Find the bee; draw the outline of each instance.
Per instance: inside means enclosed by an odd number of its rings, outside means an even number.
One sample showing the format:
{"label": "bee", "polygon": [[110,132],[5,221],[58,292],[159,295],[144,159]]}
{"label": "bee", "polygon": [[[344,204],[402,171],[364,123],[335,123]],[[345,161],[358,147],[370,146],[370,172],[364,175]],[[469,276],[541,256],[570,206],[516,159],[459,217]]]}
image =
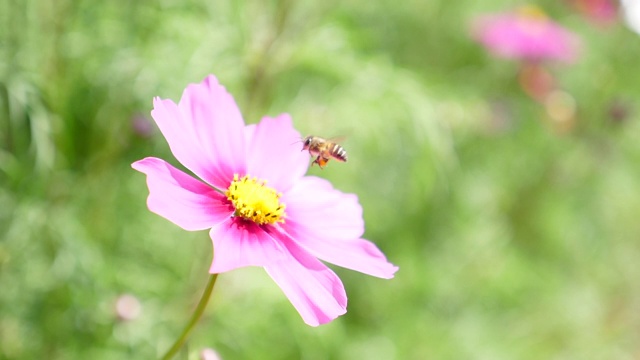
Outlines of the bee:
{"label": "bee", "polygon": [[347,154],[343,147],[335,142],[331,141],[330,139],[326,139],[316,136],[309,135],[303,139],[303,147],[302,151],[307,150],[312,157],[316,157],[312,164],[315,163],[322,169],[328,162],[332,158],[342,162],[347,162]]}

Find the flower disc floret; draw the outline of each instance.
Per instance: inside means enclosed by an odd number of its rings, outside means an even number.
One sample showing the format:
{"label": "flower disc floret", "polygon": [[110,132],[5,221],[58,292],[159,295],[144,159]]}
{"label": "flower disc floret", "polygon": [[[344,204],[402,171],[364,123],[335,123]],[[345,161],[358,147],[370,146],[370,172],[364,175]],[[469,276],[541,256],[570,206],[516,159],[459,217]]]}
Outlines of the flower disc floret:
{"label": "flower disc floret", "polygon": [[273,188],[266,186],[266,181],[246,175],[241,178],[235,173],[233,180],[225,193],[229,201],[231,201],[235,209],[234,215],[250,220],[259,225],[272,224],[279,222],[284,223],[285,205],[279,200],[282,195]]}

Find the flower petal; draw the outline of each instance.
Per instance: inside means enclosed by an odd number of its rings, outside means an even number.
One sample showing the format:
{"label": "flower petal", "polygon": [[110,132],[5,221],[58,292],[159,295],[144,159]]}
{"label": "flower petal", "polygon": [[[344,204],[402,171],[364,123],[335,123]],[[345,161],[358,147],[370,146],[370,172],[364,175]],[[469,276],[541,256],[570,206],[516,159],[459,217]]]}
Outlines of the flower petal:
{"label": "flower petal", "polygon": [[333,188],[329,181],[313,176],[306,176],[296,182],[295,186],[282,195],[281,201],[286,205],[287,216],[285,225],[291,222],[303,224],[308,228],[317,232],[327,238],[346,239],[359,238],[364,232],[364,221],[362,217],[362,208],[359,203],[356,195],[343,193]]}
{"label": "flower petal", "polygon": [[207,185],[179,170],[163,160],[157,158],[149,157],[131,164],[133,168],[147,175],[147,184],[149,189],[148,206],[151,211],[167,219],[186,230],[192,231],[210,228],[230,217],[234,210],[224,196]]}
{"label": "flower petal", "polygon": [[[219,170],[226,176],[231,176],[228,180],[232,179],[233,174],[245,174],[245,165],[244,122],[241,114],[234,99],[218,81],[215,76],[210,75],[200,84],[189,85],[183,94],[179,106],[182,112],[189,115],[193,122],[194,133],[195,137],[202,145],[208,157],[212,159]],[[224,187],[228,186],[227,182]]]}
{"label": "flower petal", "polygon": [[234,174],[245,174],[245,156],[243,128],[244,124],[242,117],[232,96],[220,85],[215,77],[211,75],[199,84],[191,84],[186,88],[178,106],[170,100],[154,99],[154,108],[151,113],[168,143],[174,156],[186,167],[204,180],[220,189],[226,188],[232,180]]}
{"label": "flower petal", "polygon": [[271,263],[280,261],[289,256],[281,244],[269,234],[263,228],[252,222],[236,217],[234,217],[212,228],[210,234],[213,243],[214,257],[209,272],[212,273],[220,273],[246,266],[264,266]]}
{"label": "flower petal", "polygon": [[388,262],[383,253],[371,242],[360,238],[364,230],[362,215],[362,209],[355,195],[342,193],[332,188],[331,184],[326,180],[313,177],[305,177],[296,184],[288,193],[283,196],[283,201],[287,207],[287,220],[281,226],[297,243],[312,254],[325,261],[347,268],[381,278],[391,278],[399,268]]}
{"label": "flower petal", "polygon": [[347,298],[342,282],[335,273],[315,258],[290,241],[284,241],[287,247],[293,257],[264,267],[267,272],[283,291],[287,297],[308,325],[317,326],[331,321],[346,312]]}
{"label": "flower petal", "polygon": [[291,118],[287,113],[274,118],[265,117],[254,127],[245,127],[245,137],[248,141],[247,156],[247,172],[253,176],[267,180],[269,185],[281,192],[285,192],[300,178],[305,174],[309,165],[309,154],[301,151],[300,134],[294,129]]}

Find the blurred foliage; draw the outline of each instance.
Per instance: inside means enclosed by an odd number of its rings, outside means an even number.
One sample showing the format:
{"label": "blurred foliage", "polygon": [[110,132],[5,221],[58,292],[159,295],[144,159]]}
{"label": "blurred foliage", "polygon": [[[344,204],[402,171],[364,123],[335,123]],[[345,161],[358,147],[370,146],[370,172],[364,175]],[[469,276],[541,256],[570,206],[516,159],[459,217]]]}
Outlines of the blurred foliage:
{"label": "blurred foliage", "polygon": [[[130,163],[147,155],[174,159],[149,116],[153,96],[178,100],[183,87],[214,72],[234,95],[248,122],[257,122],[261,116],[290,112],[302,134],[345,135],[351,162],[309,172],[330,179],[338,189],[358,194],[365,209],[366,233],[400,269],[394,280],[384,281],[337,268],[350,296],[348,314],[318,329],[306,326],[275,284],[259,269],[241,269],[221,276],[207,313],[183,355],[195,360],[203,347],[215,348],[224,359],[536,359],[545,358],[628,359],[640,356],[640,221],[640,150],[637,100],[640,95],[640,38],[621,23],[595,27],[562,2],[548,0],[535,3],[583,39],[583,56],[575,65],[550,67],[564,91],[575,100],[577,114],[561,125],[520,89],[517,79],[518,64],[492,58],[469,38],[469,23],[480,13],[511,9],[512,1],[415,1],[176,1],[4,0],[0,10],[0,358],[94,359],[153,358],[167,349],[182,329],[206,282],[212,248],[206,232],[188,233],[146,210],[144,177],[130,168]],[[132,321],[119,320],[114,310],[117,297],[129,293],[140,299],[143,313]]]}

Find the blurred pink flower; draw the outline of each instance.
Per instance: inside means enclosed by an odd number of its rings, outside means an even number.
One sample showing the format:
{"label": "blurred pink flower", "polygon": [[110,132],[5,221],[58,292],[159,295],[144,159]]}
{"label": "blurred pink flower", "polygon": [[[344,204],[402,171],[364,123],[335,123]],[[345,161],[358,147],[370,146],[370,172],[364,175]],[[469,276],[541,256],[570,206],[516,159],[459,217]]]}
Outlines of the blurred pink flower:
{"label": "blurred pink flower", "polygon": [[133,116],[131,123],[131,127],[134,133],[138,136],[142,138],[147,138],[151,137],[154,133],[154,127],[152,121],[147,116],[139,114]]}
{"label": "blurred pink flower", "polygon": [[597,23],[607,25],[605,24],[610,24],[616,21],[618,16],[618,3],[614,0],[568,0],[575,9],[576,9],[586,17]]}
{"label": "blurred pink flower", "polygon": [[548,95],[549,94],[556,89],[556,81],[552,74],[542,65],[538,63],[523,63],[518,74],[518,79],[521,87],[530,97],[539,102],[543,102]]}
{"label": "blurred pink flower", "polygon": [[547,60],[555,60],[569,63],[575,61],[578,55],[580,42],[578,37],[546,17],[541,11],[533,7],[526,7],[517,11],[481,16],[474,25],[473,36],[491,52],[498,57],[535,62]]}
{"label": "blurred pink flower", "polygon": [[339,192],[325,179],[304,175],[309,165],[308,154],[291,143],[302,136],[293,128],[289,114],[283,114],[274,118],[264,117],[259,124],[246,126],[234,99],[212,74],[201,83],[188,85],[178,105],[172,101],[155,98],[152,115],[178,161],[202,180],[198,180],[158,158],[149,157],[131,164],[133,168],[146,174],[150,193],[147,201],[149,209],[188,231],[210,229],[214,252],[210,273],[219,273],[246,266],[262,266],[283,291],[308,325],[316,326],[328,322],[346,312],[347,299],[343,285],[337,275],[316,258],[380,278],[392,278],[398,268],[389,262],[373,243],[361,238],[364,231],[362,210],[356,195]]}

